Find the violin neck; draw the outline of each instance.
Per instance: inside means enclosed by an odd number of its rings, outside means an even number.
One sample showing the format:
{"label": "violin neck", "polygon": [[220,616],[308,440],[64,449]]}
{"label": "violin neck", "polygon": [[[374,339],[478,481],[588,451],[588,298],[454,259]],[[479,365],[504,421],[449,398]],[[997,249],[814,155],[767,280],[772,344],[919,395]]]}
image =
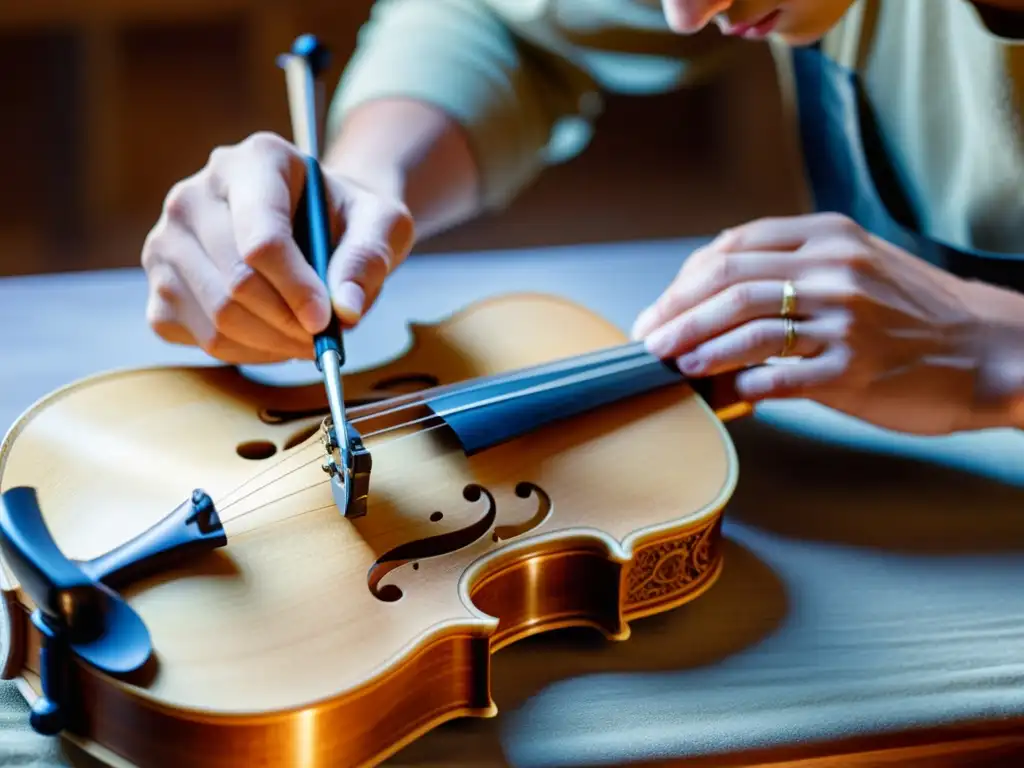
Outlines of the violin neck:
{"label": "violin neck", "polygon": [[[648,352],[641,341],[455,386],[424,398],[423,403],[447,423],[468,456],[524,435],[551,424],[627,399],[672,386],[690,382],[671,362],[661,360]],[[729,397],[716,382],[705,382],[701,396],[711,392],[727,406]]]}

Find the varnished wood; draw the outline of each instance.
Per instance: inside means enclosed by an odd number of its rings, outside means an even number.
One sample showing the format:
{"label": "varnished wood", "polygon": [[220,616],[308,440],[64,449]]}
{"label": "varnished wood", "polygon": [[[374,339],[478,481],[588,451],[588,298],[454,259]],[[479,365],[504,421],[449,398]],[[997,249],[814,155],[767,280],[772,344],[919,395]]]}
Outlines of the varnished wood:
{"label": "varnished wood", "polygon": [[[0,450],[0,488],[34,485],[56,542],[70,558],[93,558],[154,524],[198,486],[216,499],[230,539],[227,547],[186,568],[150,580],[124,592],[152,632],[159,664],[152,682],[130,686],[80,665],[75,675],[82,702],[74,727],[87,752],[145,766],[372,765],[452,717],[495,715],[489,684],[490,653],[520,638],[559,627],[592,625],[614,639],[627,639],[630,621],[692,601],[716,581],[721,570],[720,515],[737,482],[737,458],[720,416],[685,384],[626,401],[467,458],[436,430],[403,429],[365,440],[374,457],[368,515],[353,522],[340,517],[331,503],[317,430],[324,401],[321,385],[279,389],[246,379],[230,367],[122,370],[77,381],[34,404],[13,427]],[[412,346],[392,363],[346,376],[345,394],[367,404],[349,409],[353,418],[381,409],[380,400],[423,385],[450,383],[606,348],[624,341],[620,330],[577,305],[540,295],[514,295],[475,304],[436,325],[414,326]],[[367,578],[374,560],[398,545],[470,527],[488,511],[488,497],[467,502],[463,489],[477,483],[493,496],[495,518],[486,535],[451,553],[402,565],[385,575],[376,589],[401,588],[401,600],[385,603],[371,592]],[[38,640],[24,614],[31,606],[8,571],[3,593],[18,618],[6,623],[4,678],[21,677],[32,697]]]}

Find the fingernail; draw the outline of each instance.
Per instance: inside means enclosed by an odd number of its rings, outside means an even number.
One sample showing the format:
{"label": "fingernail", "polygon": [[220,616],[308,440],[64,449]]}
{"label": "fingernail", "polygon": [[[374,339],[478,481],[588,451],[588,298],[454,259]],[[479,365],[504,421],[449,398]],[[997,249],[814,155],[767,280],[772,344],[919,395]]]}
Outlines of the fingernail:
{"label": "fingernail", "polygon": [[704,366],[700,357],[694,353],[688,353],[677,359],[677,364],[682,372],[688,374],[693,375],[701,372]]}
{"label": "fingernail", "polygon": [[359,320],[362,313],[364,300],[364,293],[361,287],[351,282],[344,282],[333,292],[332,299],[335,312],[345,324],[354,324]]}
{"label": "fingernail", "polygon": [[657,357],[663,358],[671,351],[672,341],[669,328],[662,326],[645,338],[645,345],[649,353]]}
{"label": "fingernail", "polygon": [[326,326],[330,316],[330,310],[325,294],[311,299],[299,308],[296,314],[298,319],[304,330],[311,334],[319,332]]}
{"label": "fingernail", "polygon": [[650,329],[654,315],[654,307],[648,307],[637,317],[633,325],[631,336],[633,340],[638,340],[644,336]]}

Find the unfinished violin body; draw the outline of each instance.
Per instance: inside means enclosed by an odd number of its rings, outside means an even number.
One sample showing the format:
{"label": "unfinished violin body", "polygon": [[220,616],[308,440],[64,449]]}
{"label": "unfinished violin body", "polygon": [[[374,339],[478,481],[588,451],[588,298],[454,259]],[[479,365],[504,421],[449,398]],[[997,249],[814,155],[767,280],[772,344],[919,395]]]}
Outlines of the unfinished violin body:
{"label": "unfinished violin body", "polygon": [[[688,382],[626,342],[617,327],[561,298],[508,295],[471,306],[435,325],[414,325],[407,353],[385,365],[345,376],[347,412],[372,460],[364,515],[345,518],[332,503],[320,436],[326,413],[323,386],[275,387],[248,380],[232,367],[151,368],[107,373],[77,382],[35,403],[13,427],[0,450],[4,599],[2,678],[17,678],[39,732],[64,735],[106,764],[206,768],[375,765],[447,719],[496,714],[489,688],[490,655],[518,638],[571,625],[592,625],[617,641],[628,638],[630,621],[692,601],[715,581],[722,566],[719,535],[722,510],[737,483],[737,458],[722,420],[747,411],[741,403],[698,396]],[[491,413],[489,403],[529,405],[529,409]],[[498,381],[506,388],[497,397],[481,383]],[[546,371],[543,383],[519,372]]]}

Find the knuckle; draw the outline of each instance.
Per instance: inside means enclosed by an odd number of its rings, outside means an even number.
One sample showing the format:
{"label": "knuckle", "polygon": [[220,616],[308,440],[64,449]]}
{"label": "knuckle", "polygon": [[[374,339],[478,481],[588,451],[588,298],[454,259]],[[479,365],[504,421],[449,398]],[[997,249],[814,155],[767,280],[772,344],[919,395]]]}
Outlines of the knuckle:
{"label": "knuckle", "polygon": [[210,151],[204,170],[215,177],[222,177],[228,170],[231,164],[237,162],[237,155],[256,155],[261,157],[290,150],[290,146],[286,140],[275,132],[263,130],[252,133],[244,139],[234,145],[218,145]]}
{"label": "knuckle", "polygon": [[852,237],[859,238],[862,230],[860,226],[851,218],[845,214],[837,212],[826,212],[818,214],[823,222],[832,230],[837,234],[848,237]]}
{"label": "knuckle", "polygon": [[853,369],[856,358],[851,347],[847,345],[840,345],[835,351],[828,369],[829,373],[836,377],[847,373]]}
{"label": "knuckle", "polygon": [[181,338],[181,329],[179,324],[171,318],[160,313],[159,310],[154,310],[147,313],[147,317],[148,325],[158,337],[167,342],[175,342]]}
{"label": "knuckle", "polygon": [[768,387],[770,391],[777,395],[781,395],[787,393],[792,392],[798,389],[798,383],[795,371],[788,366],[774,366],[768,373]]}
{"label": "knuckle", "polygon": [[210,319],[215,330],[219,334],[229,330],[234,326],[238,318],[238,314],[241,306],[226,294],[216,298],[212,303],[210,309]]}
{"label": "knuckle", "polygon": [[863,246],[854,245],[846,249],[844,260],[844,265],[849,277],[858,282],[867,277],[873,276],[877,271],[877,266],[875,254],[871,249]]}
{"label": "knuckle", "polygon": [[411,249],[415,236],[415,221],[408,207],[401,203],[394,203],[388,206],[385,214],[387,224],[388,238],[390,245],[390,259],[396,258],[401,259]]}
{"label": "knuckle", "polygon": [[840,317],[833,320],[831,331],[827,333],[827,337],[832,345],[849,349],[856,343],[856,338],[858,331],[856,325],[850,317]]}
{"label": "knuckle", "polygon": [[834,299],[839,306],[853,311],[859,306],[865,303],[867,299],[867,290],[861,277],[855,270],[847,270],[839,275],[834,286]]}
{"label": "knuckle", "polygon": [[251,266],[244,261],[234,263],[230,273],[227,277],[226,289],[227,295],[233,299],[237,299],[251,293],[256,279],[256,272]]}
{"label": "knuckle", "polygon": [[162,239],[162,234],[159,230],[163,227],[158,223],[147,235],[143,244],[140,255],[140,263],[142,267],[147,273],[151,271],[158,261],[158,251],[159,245]]}
{"label": "knuckle", "polygon": [[147,305],[146,312],[146,320],[148,325],[155,334],[163,340],[172,343],[186,343],[190,338],[187,331],[178,320],[174,305],[161,300],[158,296],[153,295]]}
{"label": "knuckle", "polygon": [[728,311],[732,314],[743,314],[753,303],[754,299],[750,285],[746,283],[742,283],[731,286],[726,292],[725,300]]}
{"label": "knuckle", "polygon": [[746,330],[746,345],[751,348],[758,349],[770,345],[775,341],[775,335],[772,325],[766,321],[758,321],[747,325]]}
{"label": "knuckle", "polygon": [[224,334],[218,331],[216,331],[207,336],[199,346],[209,355],[218,359],[223,359],[227,356],[230,343],[229,338]]}
{"label": "knuckle", "polygon": [[164,213],[168,221],[179,224],[183,224],[188,221],[192,207],[192,202],[196,195],[196,177],[191,177],[175,183],[170,189],[165,199],[164,206]]}
{"label": "knuckle", "polygon": [[842,312],[844,313],[838,313],[834,321],[835,335],[838,339],[846,341],[852,340],[858,329],[855,315],[851,313]]}
{"label": "knuckle", "polygon": [[714,287],[719,288],[724,288],[730,284],[735,274],[735,268],[734,259],[729,254],[720,254],[711,267],[711,282]]}
{"label": "knuckle", "polygon": [[354,243],[348,252],[347,259],[353,270],[359,275],[369,278],[384,277],[389,273],[393,266],[393,254],[390,246],[387,242],[369,241]]}
{"label": "knuckle", "polygon": [[214,172],[218,171],[225,165],[226,161],[230,158],[233,148],[226,146],[220,145],[215,147],[210,151],[205,167]]}
{"label": "knuckle", "polygon": [[705,266],[710,259],[718,256],[718,252],[713,249],[712,244],[701,246],[695,249],[683,259],[679,272],[689,269],[694,269]]}
{"label": "knuckle", "polygon": [[181,290],[178,281],[164,270],[160,270],[151,275],[151,289],[152,295],[164,305],[169,307],[177,305],[181,299]]}
{"label": "knuckle", "polygon": [[284,253],[288,245],[288,236],[279,231],[268,231],[252,235],[240,248],[240,253],[243,264],[249,267],[253,267],[279,256]]}
{"label": "knuckle", "polygon": [[283,137],[272,131],[262,130],[253,133],[241,142],[240,148],[260,154],[274,152],[290,147]]}

